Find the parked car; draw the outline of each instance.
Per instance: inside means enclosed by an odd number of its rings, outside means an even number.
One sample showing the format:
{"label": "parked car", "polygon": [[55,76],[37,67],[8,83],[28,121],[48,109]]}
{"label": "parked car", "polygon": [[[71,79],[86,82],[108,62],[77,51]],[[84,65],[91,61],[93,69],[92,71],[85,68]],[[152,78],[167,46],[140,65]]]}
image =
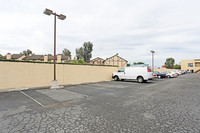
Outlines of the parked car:
{"label": "parked car", "polygon": [[162,72],[166,74],[166,77],[171,78],[177,77],[178,75],[176,72],[172,71],[164,71],[166,72]]}
{"label": "parked car", "polygon": [[176,71],[170,71],[176,73],[178,77],[179,73]]}
{"label": "parked car", "polygon": [[181,70],[177,70],[178,74],[181,75],[182,74]]}
{"label": "parked car", "polygon": [[112,75],[112,78],[117,81],[118,80],[126,80],[124,79],[136,80],[140,83],[145,82],[148,80],[153,78],[153,73],[152,73],[150,68],[147,66],[133,66],[129,67],[124,67],[119,69],[118,72],[114,72]]}
{"label": "parked car", "polygon": [[156,71],[154,71],[153,74],[153,76],[159,78],[160,79],[161,78],[165,78],[167,76],[165,75],[167,74]]}
{"label": "parked car", "polygon": [[185,70],[181,70],[182,75],[183,74],[186,74],[186,71]]}

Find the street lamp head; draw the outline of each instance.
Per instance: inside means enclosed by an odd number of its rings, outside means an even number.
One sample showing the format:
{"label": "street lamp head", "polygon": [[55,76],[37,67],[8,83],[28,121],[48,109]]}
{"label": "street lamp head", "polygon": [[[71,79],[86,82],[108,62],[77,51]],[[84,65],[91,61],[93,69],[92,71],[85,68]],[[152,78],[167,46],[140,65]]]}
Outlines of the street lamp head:
{"label": "street lamp head", "polygon": [[53,11],[46,8],[44,12],[45,13],[43,14],[50,15],[54,12]]}
{"label": "street lamp head", "polygon": [[154,53],[156,52],[152,50],[151,52]]}
{"label": "street lamp head", "polygon": [[62,14],[61,13],[58,17],[58,19],[63,20],[67,17],[66,16]]}

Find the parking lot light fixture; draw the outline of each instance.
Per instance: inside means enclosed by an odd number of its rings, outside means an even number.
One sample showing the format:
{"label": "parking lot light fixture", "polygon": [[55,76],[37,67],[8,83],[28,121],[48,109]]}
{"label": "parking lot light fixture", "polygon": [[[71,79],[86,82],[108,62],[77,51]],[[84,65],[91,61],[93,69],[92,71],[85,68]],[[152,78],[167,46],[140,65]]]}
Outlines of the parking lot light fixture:
{"label": "parking lot light fixture", "polygon": [[52,10],[46,9],[45,8],[44,14],[51,16],[50,15],[54,12]]}
{"label": "parking lot light fixture", "polygon": [[44,12],[44,14],[45,14],[50,16],[51,14],[54,15],[54,78],[52,79],[55,79],[51,82],[51,86],[52,90],[54,88],[60,88],[56,79],[56,60],[55,62],[56,58],[56,17],[58,17],[58,19],[63,20],[67,17],[66,16],[62,14],[60,14],[60,15],[55,13],[51,10],[46,8]]}
{"label": "parking lot light fixture", "polygon": [[62,14],[61,13],[58,17],[58,19],[63,20],[67,17],[66,16]]}

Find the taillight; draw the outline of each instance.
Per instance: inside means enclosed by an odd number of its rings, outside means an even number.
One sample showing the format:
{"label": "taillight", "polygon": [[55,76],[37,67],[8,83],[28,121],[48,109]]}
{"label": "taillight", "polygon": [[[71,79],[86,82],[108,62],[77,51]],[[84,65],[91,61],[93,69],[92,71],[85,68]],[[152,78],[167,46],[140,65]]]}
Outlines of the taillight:
{"label": "taillight", "polygon": [[157,76],[155,74],[152,76]]}
{"label": "taillight", "polygon": [[148,68],[147,71],[148,72],[150,72]]}

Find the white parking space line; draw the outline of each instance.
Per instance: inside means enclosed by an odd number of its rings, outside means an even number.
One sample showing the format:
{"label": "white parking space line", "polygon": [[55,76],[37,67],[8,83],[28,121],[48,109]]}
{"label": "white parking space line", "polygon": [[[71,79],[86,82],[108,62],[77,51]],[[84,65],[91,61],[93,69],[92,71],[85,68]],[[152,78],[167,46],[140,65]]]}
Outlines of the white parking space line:
{"label": "white parking space line", "polygon": [[45,106],[38,101],[25,93],[23,91],[19,90],[19,92],[20,92],[29,98],[37,103],[41,106],[43,106],[41,107]]}

